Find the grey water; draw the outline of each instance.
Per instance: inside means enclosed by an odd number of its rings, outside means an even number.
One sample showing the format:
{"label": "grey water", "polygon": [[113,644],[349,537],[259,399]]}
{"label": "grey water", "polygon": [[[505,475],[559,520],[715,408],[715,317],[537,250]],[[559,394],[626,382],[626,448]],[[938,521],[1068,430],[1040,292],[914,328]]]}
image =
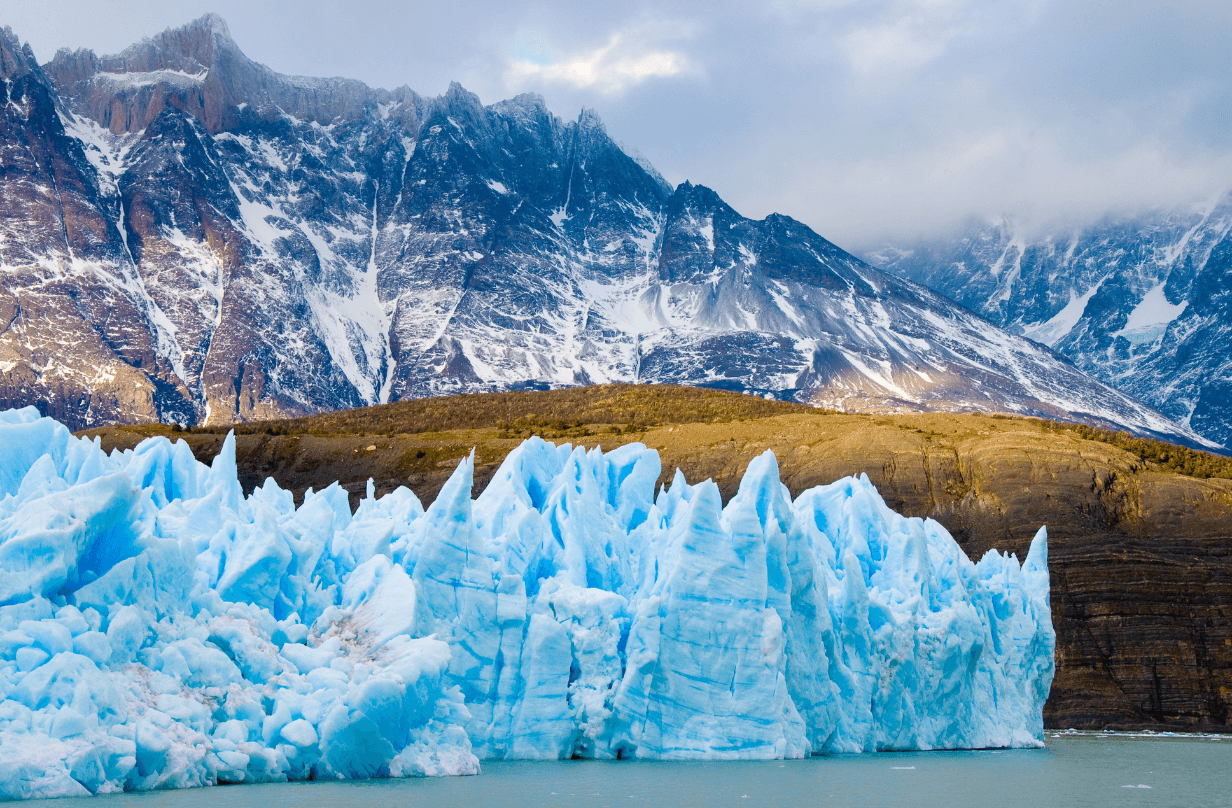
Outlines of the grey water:
{"label": "grey water", "polygon": [[734,808],[909,806],[956,808],[967,806],[1180,806],[1191,808],[1232,806],[1232,738],[1213,736],[1152,736],[1100,733],[1047,735],[1045,749],[984,751],[888,753],[825,756],[795,761],[727,762],[573,761],[533,762],[484,762],[478,777],[243,785],[38,802],[39,808],[61,805],[71,808],[245,808],[390,808],[472,806],[489,808],[639,808],[646,806],[727,806]]}

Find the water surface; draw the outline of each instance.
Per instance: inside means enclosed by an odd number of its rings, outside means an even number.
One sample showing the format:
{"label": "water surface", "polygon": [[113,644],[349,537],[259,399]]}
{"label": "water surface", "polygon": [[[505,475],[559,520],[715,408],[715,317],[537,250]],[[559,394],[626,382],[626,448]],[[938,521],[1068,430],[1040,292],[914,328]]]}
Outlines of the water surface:
{"label": "water surface", "polygon": [[956,808],[967,806],[1214,806],[1232,807],[1232,739],[1216,736],[1152,736],[1096,733],[1050,735],[1045,749],[1031,750],[890,753],[828,756],[796,761],[734,762],[573,761],[547,762],[485,762],[478,777],[248,785],[38,802],[37,807],[160,808],[381,808],[475,806],[483,808],[635,808],[646,805],[751,808],[789,806],[910,806]]}

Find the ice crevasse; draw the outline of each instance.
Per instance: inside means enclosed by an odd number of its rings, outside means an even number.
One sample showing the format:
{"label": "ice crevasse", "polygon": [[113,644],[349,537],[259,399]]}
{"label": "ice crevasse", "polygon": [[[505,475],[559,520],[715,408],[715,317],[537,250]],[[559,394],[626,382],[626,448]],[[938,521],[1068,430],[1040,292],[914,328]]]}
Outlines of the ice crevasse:
{"label": "ice crevasse", "polygon": [[656,495],[659,455],[637,443],[605,453],[530,439],[511,452],[484,492],[472,498],[473,458],[462,462],[427,511],[406,487],[377,498],[371,489],[353,514],[341,486],[308,493],[300,506],[271,479],[245,498],[237,478],[232,436],[209,467],[195,460],[186,443],[157,438],[110,454],[29,407],[0,413],[0,798],[44,797],[254,781],[477,773],[480,759],[567,757],[701,759],[800,757],[813,753],[1041,745],[1042,711],[1054,671],[1046,534],[1041,528],[1024,562],[992,551],[973,564],[939,523],[893,513],[866,477],[845,479],[790,497],[770,451],[753,461],[726,507],[712,481],[689,485],[680,473]]}

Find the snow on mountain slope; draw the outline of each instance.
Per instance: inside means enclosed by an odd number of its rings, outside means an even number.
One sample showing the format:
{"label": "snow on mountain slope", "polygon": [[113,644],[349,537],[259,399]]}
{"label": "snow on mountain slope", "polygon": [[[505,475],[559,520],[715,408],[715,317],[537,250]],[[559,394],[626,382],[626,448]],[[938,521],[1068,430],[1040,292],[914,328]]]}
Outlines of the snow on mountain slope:
{"label": "snow on mountain slope", "polygon": [[[1232,443],[1232,360],[1225,349],[1232,341],[1232,298],[1229,294],[1229,274],[1232,269],[1232,197],[1231,193],[1213,203],[1106,221],[1074,232],[1027,240],[1018,236],[1012,222],[973,226],[959,237],[906,247],[901,244],[874,252],[868,259],[902,276],[931,287],[1010,330],[1051,346],[1086,372],[1146,402],[1209,439],[1225,445]],[[1020,269],[1009,281],[1000,268],[1012,263]]]}
{"label": "snow on mountain slope", "polygon": [[[35,403],[73,425],[156,418],[215,423],[318,411],[441,393],[627,381],[705,384],[851,409],[944,409],[1009,411],[1114,425],[1192,445],[1199,436],[1091,378],[1040,346],[1004,332],[936,294],[876,270],[786,216],[745,220],[706,187],[685,183],[674,190],[640,158],[615,143],[593,111],[563,122],[530,94],[487,106],[456,84],[441,98],[369,88],[355,81],[282,76],[245,58],[219,17],[209,15],[111,56],[63,51],[42,68],[5,32],[5,93],[36,99],[35,107],[6,106],[0,144],[21,158],[25,173],[0,178],[10,199],[0,250],[6,280],[0,304],[0,397],[13,404]],[[83,367],[109,368],[103,381],[84,374]],[[75,362],[75,375],[52,371]]]}

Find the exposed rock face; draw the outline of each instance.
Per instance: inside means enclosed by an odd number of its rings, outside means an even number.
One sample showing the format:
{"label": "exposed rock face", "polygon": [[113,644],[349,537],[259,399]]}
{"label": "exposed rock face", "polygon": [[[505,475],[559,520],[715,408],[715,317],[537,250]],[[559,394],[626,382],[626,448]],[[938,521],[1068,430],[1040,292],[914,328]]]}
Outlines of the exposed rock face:
{"label": "exposed rock face", "polygon": [[532,95],[486,106],[456,84],[441,98],[425,99],[408,90],[374,90],[354,81],[283,76],[245,58],[218,17],[210,15],[110,56],[63,51],[41,68],[5,33],[8,96],[29,100],[5,108],[3,148],[15,155],[0,188],[10,207],[3,221],[4,311],[22,312],[0,336],[0,400],[38,404],[73,426],[155,419],[214,424],[316,412],[442,393],[630,381],[705,384],[846,409],[1009,411],[1084,420],[1198,445],[1199,436],[1091,378],[1035,343],[1007,334],[936,294],[872,268],[786,216],[746,220],[703,185],[671,186],[613,142],[594,112],[563,122]]}
{"label": "exposed rock face", "polygon": [[[168,109],[180,111],[200,121],[212,135],[242,125],[247,109],[272,120],[285,114],[326,125],[340,118],[361,118],[367,105],[392,102],[399,93],[372,89],[358,81],[338,78],[327,79],[283,76],[246,58],[235,43],[223,18],[209,13],[193,23],[178,29],[171,29],[134,45],[118,55],[98,57],[91,50],[61,50],[45,68],[47,74],[78,111],[117,135],[142,132]],[[414,95],[404,90],[402,96]]]}
{"label": "exposed rock face", "polygon": [[[1024,556],[1038,526],[1048,525],[1053,617],[1057,633],[1057,673],[1044,714],[1047,727],[1232,730],[1232,480],[1203,480],[1149,470],[1139,459],[1114,447],[1041,428],[1037,422],[964,415],[865,416],[805,414],[721,423],[664,425],[636,435],[577,436],[572,442],[608,448],[635,439],[661,450],[665,483],[678,466],[690,480],[712,477],[730,499],[747,464],[768,447],[776,452],[784,482],[794,494],[849,474],[867,473],[893,508],[909,515],[930,516],[945,525],[973,559],[992,548]],[[357,498],[373,476],[379,493],[406,483],[429,503],[460,458],[477,446],[476,487],[483,487],[518,440],[490,428],[421,435],[238,435],[239,472],[249,488],[271,475],[287,488],[320,488],[339,478]],[[185,434],[201,459],[211,458],[223,435]],[[114,430],[103,432],[104,446],[131,446],[140,435]]]}
{"label": "exposed rock face", "polygon": [[1232,338],[1232,193],[1215,203],[1105,221],[1081,230],[1028,239],[1019,235],[1011,222],[974,226],[955,238],[878,250],[869,256],[873,263],[927,286],[983,314],[998,325],[1051,346],[1088,373],[1134,395],[1220,444],[1232,442],[1232,402],[1228,380],[1232,372],[1232,357],[1225,347]]}
{"label": "exposed rock face", "polygon": [[86,156],[82,142],[65,131],[60,100],[26,46],[20,49],[8,30],[0,31],[0,90],[5,100],[0,109],[0,258],[4,281],[0,291],[0,407],[35,404],[47,413],[70,422],[151,420],[182,396],[183,385],[167,361],[148,325],[153,315],[125,247],[124,235],[117,227],[118,203],[113,189]]}

